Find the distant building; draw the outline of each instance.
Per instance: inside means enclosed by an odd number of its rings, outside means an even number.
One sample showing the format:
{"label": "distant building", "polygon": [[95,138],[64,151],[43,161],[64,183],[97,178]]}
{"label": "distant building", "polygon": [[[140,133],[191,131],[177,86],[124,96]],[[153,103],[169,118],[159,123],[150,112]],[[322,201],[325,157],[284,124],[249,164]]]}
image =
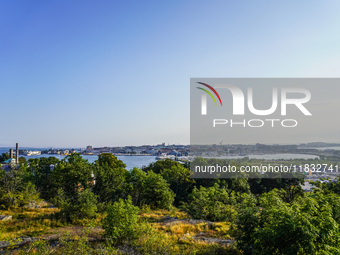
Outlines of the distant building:
{"label": "distant building", "polygon": [[126,147],[128,148],[125,148],[125,153],[132,153],[133,151],[134,150],[130,147]]}
{"label": "distant building", "polygon": [[7,161],[2,162],[2,164],[12,164],[16,163],[16,159],[15,158],[11,158],[9,159],[5,160]]}
{"label": "distant building", "polygon": [[25,150],[24,152],[23,150],[23,155],[29,156],[36,155],[41,155],[41,151],[29,151]]}
{"label": "distant building", "polygon": [[158,150],[153,148],[150,148],[146,150],[147,155],[148,154],[155,155],[158,153]]}

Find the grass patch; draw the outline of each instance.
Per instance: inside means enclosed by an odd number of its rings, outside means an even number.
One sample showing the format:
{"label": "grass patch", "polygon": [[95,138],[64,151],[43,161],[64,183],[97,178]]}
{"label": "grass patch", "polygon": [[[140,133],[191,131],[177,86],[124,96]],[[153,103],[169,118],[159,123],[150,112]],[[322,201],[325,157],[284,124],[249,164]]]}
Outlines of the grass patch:
{"label": "grass patch", "polygon": [[54,219],[53,214],[59,210],[55,208],[43,208],[41,209],[22,209],[5,211],[1,211],[0,214],[5,215],[12,215],[13,219],[10,221],[4,221],[0,222],[0,240],[8,240],[19,237],[24,236],[31,236],[31,237],[40,235],[52,228],[60,227],[65,225],[64,223],[58,220]]}
{"label": "grass patch", "polygon": [[[80,220],[73,224],[67,224],[56,219],[59,209],[55,208],[44,208],[40,209],[28,209],[8,211],[2,211],[0,214],[14,216],[12,221],[0,222],[0,240],[9,240],[23,236],[40,237],[51,240],[61,240],[61,245],[57,247],[49,246],[46,241],[40,240],[30,245],[11,252],[11,254],[71,254],[71,251],[80,253],[82,252],[89,251],[83,254],[119,254],[120,247],[115,247],[105,241],[104,232],[100,225],[106,214],[98,214],[97,219],[87,220]],[[202,222],[193,224],[182,219],[189,219],[188,215],[175,208],[171,210],[151,210],[147,208],[143,208],[139,214],[138,239],[126,242],[124,246],[144,254],[173,254],[212,255],[217,254],[236,255],[240,254],[238,250],[231,246],[210,243],[191,238],[197,234],[204,233],[204,237],[210,237],[227,239],[231,239],[229,235],[230,222],[222,222],[208,223]],[[163,222],[164,216],[176,217],[181,220],[167,223]],[[69,234],[65,239],[65,233]],[[70,253],[66,253],[69,249]]]}
{"label": "grass patch", "polygon": [[176,208],[172,208],[172,210],[171,211],[167,210],[161,210],[163,209],[155,210],[151,210],[151,209],[147,207],[143,207],[140,212],[140,221],[148,222],[152,223],[153,222],[162,222],[165,216],[176,217],[179,219],[183,219],[191,217],[189,215],[184,212],[183,212]]}

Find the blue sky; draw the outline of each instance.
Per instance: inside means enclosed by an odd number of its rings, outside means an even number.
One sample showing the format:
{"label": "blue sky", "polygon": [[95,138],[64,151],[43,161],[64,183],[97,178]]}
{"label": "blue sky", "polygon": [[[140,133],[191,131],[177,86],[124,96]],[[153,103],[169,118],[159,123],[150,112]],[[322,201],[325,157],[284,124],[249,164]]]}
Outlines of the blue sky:
{"label": "blue sky", "polygon": [[191,77],[339,77],[340,55],[340,1],[198,1],[88,1],[84,0],[26,1],[5,0],[0,2],[0,61],[1,113],[0,146],[11,146],[18,142],[23,146],[42,147],[59,147],[110,146],[168,143],[189,144],[189,83]]}

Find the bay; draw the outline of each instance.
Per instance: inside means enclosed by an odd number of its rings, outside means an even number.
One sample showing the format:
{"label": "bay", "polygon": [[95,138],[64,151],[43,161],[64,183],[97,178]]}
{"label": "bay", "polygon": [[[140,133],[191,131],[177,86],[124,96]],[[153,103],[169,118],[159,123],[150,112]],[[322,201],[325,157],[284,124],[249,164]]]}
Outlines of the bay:
{"label": "bay", "polygon": [[[149,164],[157,161],[155,156],[148,156],[118,155],[117,158],[123,161],[126,165],[126,169],[129,170],[133,169],[134,167],[141,168],[142,168],[149,165]],[[66,157],[67,156],[61,155],[47,154],[44,154],[40,155],[36,155],[28,156],[20,155],[20,157],[24,157],[27,159],[34,158],[51,157],[55,157],[61,160],[62,159]],[[92,163],[99,158],[97,155],[82,155],[83,158],[88,160],[91,164]],[[0,154],[4,153],[8,153],[9,149],[10,148],[0,148]],[[44,149],[38,148],[28,148],[28,150],[42,150]],[[22,149],[27,149],[25,148],[19,148]]]}

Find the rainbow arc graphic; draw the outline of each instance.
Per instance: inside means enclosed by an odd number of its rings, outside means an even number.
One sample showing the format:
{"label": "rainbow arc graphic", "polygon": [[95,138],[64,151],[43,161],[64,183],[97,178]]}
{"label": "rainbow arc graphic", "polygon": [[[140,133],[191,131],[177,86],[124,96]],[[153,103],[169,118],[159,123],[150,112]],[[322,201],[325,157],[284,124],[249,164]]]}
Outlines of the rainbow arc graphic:
{"label": "rainbow arc graphic", "polygon": [[[197,82],[197,83],[207,87],[208,88],[216,95],[222,107],[222,102],[220,97],[216,90],[211,86],[205,83],[199,82]],[[198,87],[197,88],[206,92],[213,100],[216,106],[217,106],[217,103],[214,96],[213,95],[210,91],[204,88]]]}

